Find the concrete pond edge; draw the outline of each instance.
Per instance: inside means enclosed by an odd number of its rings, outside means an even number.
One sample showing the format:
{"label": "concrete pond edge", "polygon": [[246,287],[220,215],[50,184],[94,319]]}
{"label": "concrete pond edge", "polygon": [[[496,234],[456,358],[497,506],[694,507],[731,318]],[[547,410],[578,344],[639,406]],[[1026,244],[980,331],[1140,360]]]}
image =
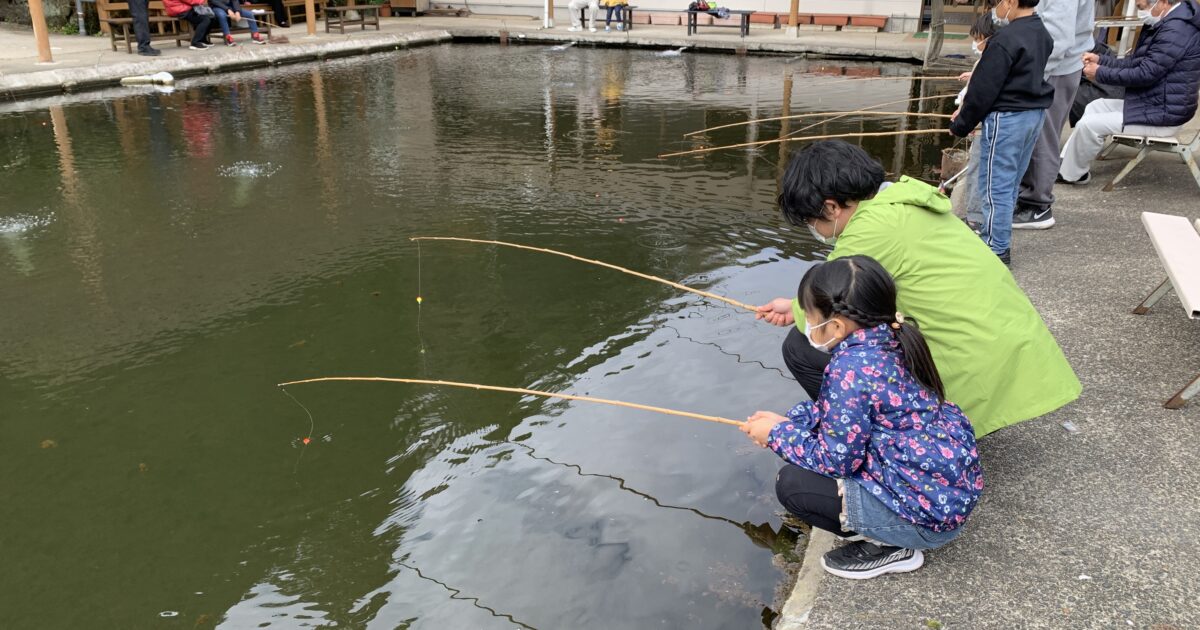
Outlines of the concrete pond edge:
{"label": "concrete pond edge", "polygon": [[807,627],[807,622],[816,600],[819,587],[826,574],[820,564],[821,557],[833,548],[836,540],[833,534],[817,528],[812,528],[799,571],[791,593],[787,599],[774,626],[774,630],[802,630]]}
{"label": "concrete pond edge", "polygon": [[0,102],[13,102],[24,99],[116,87],[124,77],[147,75],[165,71],[180,78],[360,55],[454,42],[498,42],[502,44],[555,44],[572,43],[586,46],[652,49],[685,48],[695,51],[741,54],[787,54],[825,58],[879,61],[919,62],[915,55],[907,49],[875,46],[841,46],[811,42],[747,41],[743,39],[706,40],[694,38],[644,37],[628,34],[619,39],[585,34],[571,34],[548,30],[514,30],[469,27],[454,30],[436,29],[399,33],[383,33],[332,41],[312,41],[300,35],[286,46],[244,47],[237,54],[220,56],[208,60],[192,57],[149,58],[135,57],[131,62],[0,75]]}

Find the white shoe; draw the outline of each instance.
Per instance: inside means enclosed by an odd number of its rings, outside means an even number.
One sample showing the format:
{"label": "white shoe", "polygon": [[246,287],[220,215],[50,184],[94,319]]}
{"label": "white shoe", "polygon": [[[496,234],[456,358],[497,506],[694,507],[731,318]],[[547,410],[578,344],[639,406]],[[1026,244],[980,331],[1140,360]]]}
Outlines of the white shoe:
{"label": "white shoe", "polygon": [[577,32],[582,30],[582,28],[573,26],[566,29],[570,32]]}
{"label": "white shoe", "polygon": [[592,33],[596,33],[597,32],[597,28],[593,27],[592,27],[588,30]]}
{"label": "white shoe", "polygon": [[611,32],[611,27],[607,26],[606,25],[605,30],[604,28],[605,32]]}

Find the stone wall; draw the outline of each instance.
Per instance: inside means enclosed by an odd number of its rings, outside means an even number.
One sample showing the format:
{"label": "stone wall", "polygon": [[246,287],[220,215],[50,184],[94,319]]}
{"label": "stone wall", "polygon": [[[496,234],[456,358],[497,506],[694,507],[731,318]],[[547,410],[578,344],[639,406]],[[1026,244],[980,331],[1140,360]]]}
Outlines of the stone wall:
{"label": "stone wall", "polygon": [[[65,24],[72,15],[74,6],[73,0],[43,0],[46,20],[50,28],[57,28]],[[27,0],[0,0],[0,22],[13,23],[27,26],[31,24],[30,20]]]}

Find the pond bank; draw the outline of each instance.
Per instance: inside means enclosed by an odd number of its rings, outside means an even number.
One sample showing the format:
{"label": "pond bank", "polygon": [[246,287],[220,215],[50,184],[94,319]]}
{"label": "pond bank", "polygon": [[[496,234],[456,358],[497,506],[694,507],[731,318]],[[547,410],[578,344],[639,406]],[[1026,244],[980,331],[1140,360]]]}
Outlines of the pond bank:
{"label": "pond bank", "polygon": [[[112,87],[123,77],[167,71],[178,77],[227,72],[458,41],[501,41],[503,36],[511,44],[559,44],[572,41],[582,45],[645,48],[683,48],[699,51],[747,54],[783,54],[846,59],[918,62],[926,43],[905,33],[801,32],[798,38],[768,27],[752,27],[750,38],[742,38],[729,29],[703,29],[695,36],[687,37],[683,26],[636,25],[631,32],[570,33],[562,26],[544,31],[537,20],[526,17],[480,16],[461,18],[383,18],[380,31],[357,31],[345,34],[325,34],[320,24],[317,35],[309,38],[301,25],[274,31],[289,38],[290,42],[263,46],[242,45],[231,48],[219,46],[207,51],[192,51],[161,42],[156,45],[164,54],[156,59],[127,54],[121,46],[113,53],[107,36],[86,37],[55,35],[51,39],[55,63],[37,64],[32,31],[0,26],[0,101]],[[946,42],[947,52],[970,53],[961,42]]]}

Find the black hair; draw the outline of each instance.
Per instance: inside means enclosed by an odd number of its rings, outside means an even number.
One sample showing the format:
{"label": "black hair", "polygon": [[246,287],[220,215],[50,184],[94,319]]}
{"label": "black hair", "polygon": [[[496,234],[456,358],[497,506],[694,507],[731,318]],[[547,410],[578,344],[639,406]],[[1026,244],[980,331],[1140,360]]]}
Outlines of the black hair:
{"label": "black hair", "polygon": [[996,33],[997,29],[993,20],[990,12],[983,12],[976,20],[969,30],[969,35],[976,39],[985,39],[989,38]]}
{"label": "black hair", "polygon": [[1023,8],[1036,8],[1039,4],[1039,0],[1017,0],[1018,7]]}
{"label": "black hair", "polygon": [[881,164],[860,147],[838,140],[827,140],[814,143],[793,154],[781,183],[781,191],[778,196],[778,203],[785,218],[792,225],[803,225],[812,220],[823,217],[823,207],[826,199],[831,199],[844,207],[851,201],[860,201],[874,196],[886,176]]}
{"label": "black hair", "polygon": [[804,310],[819,313],[824,320],[840,314],[866,329],[888,324],[899,343],[907,369],[923,386],[934,392],[941,400],[945,399],[944,385],[925,339],[913,321],[897,322],[897,291],[893,278],[876,260],[867,256],[855,255],[829,261],[811,267],[802,279],[798,292],[799,301]]}

